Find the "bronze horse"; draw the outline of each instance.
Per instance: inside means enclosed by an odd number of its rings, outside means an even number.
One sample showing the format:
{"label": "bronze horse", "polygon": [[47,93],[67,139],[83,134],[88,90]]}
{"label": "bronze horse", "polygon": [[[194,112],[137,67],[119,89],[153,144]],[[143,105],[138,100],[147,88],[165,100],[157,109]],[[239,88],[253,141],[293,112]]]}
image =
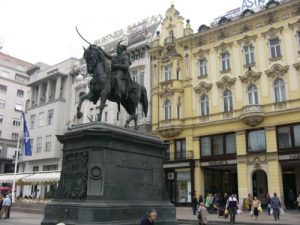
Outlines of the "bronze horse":
{"label": "bronze horse", "polygon": [[106,64],[105,59],[112,60],[112,57],[105,52],[101,47],[95,45],[91,45],[86,49],[84,49],[84,58],[86,62],[87,66],[87,71],[92,77],[89,84],[89,93],[80,93],[79,103],[77,107],[77,118],[82,118],[81,106],[84,100],[88,100],[96,104],[100,98],[100,111],[97,120],[101,121],[102,114],[105,107],[106,100],[109,100],[118,104],[118,109],[120,112],[120,104],[123,106],[129,115],[129,119],[126,120],[125,127],[129,128],[129,124],[133,119],[135,124],[135,129],[138,129],[137,122],[137,118],[136,109],[139,103],[143,104],[142,105],[143,112],[147,117],[148,105],[148,101],[146,89],[138,83],[133,81],[133,83],[130,89],[122,90],[119,96],[115,94],[115,84],[116,82],[113,76],[113,71],[109,71]]}

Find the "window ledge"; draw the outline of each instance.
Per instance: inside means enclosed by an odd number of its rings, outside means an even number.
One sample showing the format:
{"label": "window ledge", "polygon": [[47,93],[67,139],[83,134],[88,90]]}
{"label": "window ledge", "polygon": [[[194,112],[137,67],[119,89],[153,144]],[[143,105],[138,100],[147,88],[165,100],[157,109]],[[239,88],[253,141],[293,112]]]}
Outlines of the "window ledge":
{"label": "window ledge", "polygon": [[231,71],[231,69],[227,69],[229,70],[221,70],[220,73],[223,74],[230,73]]}
{"label": "window ledge", "polygon": [[275,57],[269,58],[270,63],[271,62],[274,62],[282,59],[282,56],[277,56],[279,57]]}
{"label": "window ledge", "polygon": [[198,79],[204,79],[208,77],[207,73],[206,75],[198,75]]}
{"label": "window ledge", "polygon": [[276,109],[283,109],[287,108],[287,102],[285,101],[281,101],[283,102],[278,102],[274,103],[275,110]]}
{"label": "window ledge", "polygon": [[242,66],[246,69],[251,68],[249,67],[253,67],[257,64],[255,62],[250,64],[245,64]]}

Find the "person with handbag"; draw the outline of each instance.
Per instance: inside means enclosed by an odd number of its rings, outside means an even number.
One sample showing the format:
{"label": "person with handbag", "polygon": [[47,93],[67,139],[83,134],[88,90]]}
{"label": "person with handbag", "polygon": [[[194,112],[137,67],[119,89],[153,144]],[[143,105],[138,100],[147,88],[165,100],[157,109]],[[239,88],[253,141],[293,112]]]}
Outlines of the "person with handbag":
{"label": "person with handbag", "polygon": [[226,205],[226,210],[227,208],[230,216],[230,223],[235,223],[235,219],[238,207],[238,201],[235,194],[233,193],[228,199]]}
{"label": "person with handbag", "polygon": [[261,210],[261,203],[259,199],[255,196],[254,197],[252,204],[253,213],[255,217],[256,221],[257,220],[259,215],[259,211]]}
{"label": "person with handbag", "polygon": [[203,202],[201,202],[199,207],[197,211],[198,215],[198,219],[199,225],[206,225],[207,223],[207,210]]}

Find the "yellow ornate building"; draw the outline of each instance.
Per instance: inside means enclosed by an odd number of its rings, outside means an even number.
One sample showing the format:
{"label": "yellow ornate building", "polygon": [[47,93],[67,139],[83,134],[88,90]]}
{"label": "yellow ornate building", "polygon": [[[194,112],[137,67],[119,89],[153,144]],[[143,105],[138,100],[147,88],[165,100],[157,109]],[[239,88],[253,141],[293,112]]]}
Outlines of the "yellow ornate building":
{"label": "yellow ornate building", "polygon": [[249,194],[256,195],[264,202],[266,193],[277,193],[279,197],[287,203],[290,190],[295,196],[300,190],[300,0],[292,1],[270,1],[259,11],[246,10],[234,18],[223,17],[211,26],[201,25],[197,32],[193,32],[189,19],[185,23],[183,18],[173,5],[167,10],[163,21],[150,50],[152,66],[152,131],[170,144],[164,165],[169,193],[172,201],[178,204],[190,203],[192,193],[199,194],[233,192],[238,193],[240,200]]}

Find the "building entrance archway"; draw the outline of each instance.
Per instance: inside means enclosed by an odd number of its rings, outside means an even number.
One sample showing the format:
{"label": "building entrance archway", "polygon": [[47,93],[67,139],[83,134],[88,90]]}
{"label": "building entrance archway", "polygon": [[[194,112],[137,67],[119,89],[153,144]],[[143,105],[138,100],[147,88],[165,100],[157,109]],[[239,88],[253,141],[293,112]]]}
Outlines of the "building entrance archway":
{"label": "building entrance archway", "polygon": [[268,186],[267,175],[265,171],[263,170],[257,170],[253,172],[252,177],[252,184],[253,196],[257,196],[260,201],[264,204],[266,203],[266,195],[268,192]]}

